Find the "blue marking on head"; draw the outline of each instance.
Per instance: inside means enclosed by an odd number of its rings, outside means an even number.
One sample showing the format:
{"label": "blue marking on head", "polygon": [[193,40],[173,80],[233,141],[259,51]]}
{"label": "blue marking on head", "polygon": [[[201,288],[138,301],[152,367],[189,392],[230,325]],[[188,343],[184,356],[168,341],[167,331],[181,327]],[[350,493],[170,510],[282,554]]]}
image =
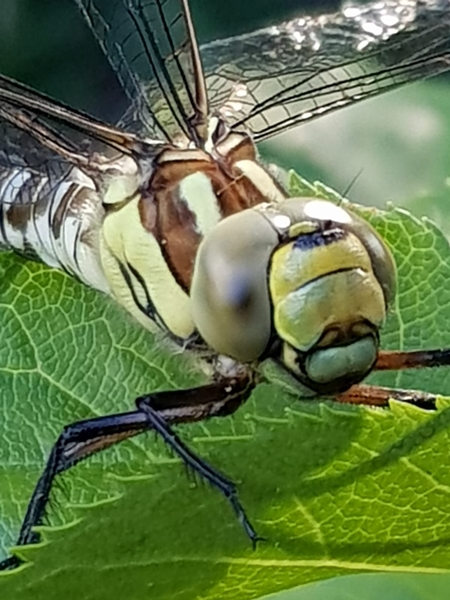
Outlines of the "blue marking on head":
{"label": "blue marking on head", "polygon": [[297,237],[293,244],[293,248],[301,250],[308,250],[312,248],[329,245],[345,238],[346,234],[345,230],[335,228],[328,230],[302,234]]}

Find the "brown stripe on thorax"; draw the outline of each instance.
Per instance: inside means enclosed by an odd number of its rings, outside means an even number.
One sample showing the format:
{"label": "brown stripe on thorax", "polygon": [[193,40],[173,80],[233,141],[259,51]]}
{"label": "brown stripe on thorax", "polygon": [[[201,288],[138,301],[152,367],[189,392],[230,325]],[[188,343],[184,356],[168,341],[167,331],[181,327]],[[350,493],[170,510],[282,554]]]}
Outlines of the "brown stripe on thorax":
{"label": "brown stripe on thorax", "polygon": [[214,190],[218,199],[223,217],[229,216],[237,212],[250,208],[267,200],[248,178],[235,166],[238,161],[245,160],[257,162],[256,148],[250,138],[241,134],[231,133],[224,140],[215,146],[213,155],[219,168],[218,172],[212,180]]}
{"label": "brown stripe on thorax", "polygon": [[196,217],[180,199],[179,188],[181,181],[188,176],[198,172],[209,173],[215,169],[214,163],[207,153],[197,149],[192,151],[186,150],[181,151],[171,150],[163,152],[160,156],[146,193],[142,194],[139,204],[140,219],[143,227],[157,239],[166,262],[177,282],[185,291],[189,290],[196,252],[201,239],[196,229]]}
{"label": "brown stripe on thorax", "polygon": [[196,216],[182,199],[180,189],[183,179],[195,173],[203,173],[210,180],[221,217],[225,217],[267,201],[267,197],[235,166],[238,161],[247,160],[257,162],[255,146],[247,135],[230,134],[221,143],[216,145],[210,154],[200,149],[186,150],[169,149],[161,153],[156,163],[154,172],[146,192],[142,196],[139,203],[140,216],[142,224],[158,241],[165,259],[177,283],[187,292],[189,292],[195,258],[202,237],[198,230]]}

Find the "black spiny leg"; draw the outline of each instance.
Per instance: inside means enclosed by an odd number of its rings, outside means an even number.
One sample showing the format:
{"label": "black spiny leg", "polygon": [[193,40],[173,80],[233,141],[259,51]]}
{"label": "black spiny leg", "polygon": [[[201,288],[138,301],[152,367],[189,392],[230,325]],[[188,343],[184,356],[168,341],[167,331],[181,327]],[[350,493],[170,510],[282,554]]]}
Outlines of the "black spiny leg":
{"label": "black spiny leg", "polygon": [[[170,424],[194,422],[216,416],[225,416],[235,411],[248,397],[253,385],[247,375],[239,379],[222,380],[205,386],[185,390],[155,393],[136,399],[137,410],[78,422],[65,427],[53,448],[43,472],[32,494],[16,545],[23,545],[37,542],[40,536],[32,529],[43,522],[52,486],[56,476],[93,454],[123,440],[152,429],[159,433],[164,440],[190,468],[225,495],[253,544],[258,540],[258,536],[250,523],[238,498],[235,484],[189,450],[170,428]],[[12,557],[0,563],[0,570],[10,569],[19,566],[22,561],[17,557]]]}
{"label": "black spiny leg", "polygon": [[195,471],[198,475],[220,491],[227,499],[230,503],[238,519],[255,549],[257,541],[262,541],[263,538],[259,537],[249,520],[239,499],[234,482],[223,476],[204,460],[199,457],[188,448],[170,427],[165,420],[152,406],[154,398],[151,395],[137,399],[137,406],[140,411],[146,414],[153,429],[159,433],[164,440],[182,460],[186,465]]}

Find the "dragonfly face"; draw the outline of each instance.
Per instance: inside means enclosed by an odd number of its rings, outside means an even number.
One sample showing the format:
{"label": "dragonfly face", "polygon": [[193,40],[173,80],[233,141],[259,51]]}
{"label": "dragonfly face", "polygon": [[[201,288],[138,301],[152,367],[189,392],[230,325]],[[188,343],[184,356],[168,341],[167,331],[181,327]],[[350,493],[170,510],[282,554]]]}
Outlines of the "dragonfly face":
{"label": "dragonfly face", "polygon": [[[187,450],[170,428],[171,423],[189,422],[232,413],[247,397],[260,376],[259,363],[273,357],[311,393],[339,395],[342,401],[385,404],[391,395],[411,401],[411,393],[378,389],[368,399],[363,389],[347,390],[374,368],[401,368],[449,363],[449,352],[380,353],[378,336],[395,290],[395,270],[389,250],[370,226],[340,206],[310,198],[291,198],[272,172],[259,163],[255,143],[302,122],[410,82],[448,70],[450,51],[450,3],[438,0],[347,7],[340,13],[313,19],[298,19],[246,36],[198,48],[187,0],[167,2],[76,0],[112,64],[130,100],[129,110],[116,128],[68,108],[5,77],[0,77],[0,136],[5,143],[0,152],[0,241],[3,246],[38,258],[111,295],[145,327],[158,327],[184,347],[201,346],[216,369],[211,383],[201,388],[151,394],[137,400],[137,410],[69,425],[61,435],[31,499],[18,542],[23,545],[38,539],[32,528],[42,521],[54,476],[102,448],[151,428],[157,431],[187,463],[226,495],[253,543],[258,537],[238,500],[234,485]],[[412,401],[433,402],[434,398],[418,392]]]}
{"label": "dragonfly face", "polygon": [[245,362],[259,361],[264,356],[273,356],[309,389],[321,394],[342,392],[363,379],[375,364],[378,350],[378,333],[395,290],[395,267],[389,250],[373,229],[365,222],[343,209],[325,201],[310,199],[290,199],[275,205],[261,204],[222,221],[204,240],[198,250],[191,292],[193,317],[202,338],[217,352]]}

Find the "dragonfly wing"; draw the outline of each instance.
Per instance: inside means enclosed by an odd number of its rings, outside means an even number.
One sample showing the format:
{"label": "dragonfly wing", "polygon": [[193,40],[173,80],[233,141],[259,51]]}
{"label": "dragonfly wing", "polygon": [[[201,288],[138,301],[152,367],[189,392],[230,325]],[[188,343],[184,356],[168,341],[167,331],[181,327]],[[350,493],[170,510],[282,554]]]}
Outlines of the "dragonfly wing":
{"label": "dragonfly wing", "polygon": [[[87,176],[100,184],[116,167],[118,158],[128,156],[138,161],[145,155],[145,160],[150,159],[161,146],[161,141],[143,140],[119,128],[105,124],[33,90],[25,85],[0,75],[0,166],[3,176],[9,178],[8,172],[26,170],[29,174],[46,176],[56,186],[76,167]],[[37,198],[34,189],[23,187],[20,194],[15,196],[12,201],[25,204],[34,202]],[[0,186],[0,202],[7,203],[12,194],[2,196]],[[18,178],[18,185],[22,178]],[[9,185],[9,190],[14,189]]]}
{"label": "dragonfly wing", "polygon": [[387,1],[361,5],[346,5],[340,13],[315,17],[298,18],[250,34],[215,42],[201,47],[211,108],[219,113],[235,128],[245,127],[253,133],[255,141],[262,140],[326,113],[393,89],[401,85],[440,73],[450,68],[450,0],[406,0],[402,2]]}
{"label": "dragonfly wing", "polygon": [[196,40],[189,11],[187,0],[76,0],[88,23],[108,58],[132,104],[132,109],[126,117],[127,125],[151,136],[174,142],[194,140],[199,143],[207,136],[204,131],[208,111],[205,87]]}
{"label": "dragonfly wing", "polygon": [[[0,149],[0,204],[11,204],[30,205],[36,202],[37,198],[35,193],[40,177],[44,177],[49,181],[63,181],[68,175],[73,166],[61,159],[51,151],[35,140],[28,134],[12,125],[0,115],[0,134],[2,142]],[[25,173],[30,184],[34,180],[37,185],[23,185]],[[6,189],[5,183],[9,178],[10,182]],[[16,178],[11,179],[14,173]]]}
{"label": "dragonfly wing", "polygon": [[[41,200],[44,194],[51,194],[55,187],[68,178],[76,162],[70,162],[55,150],[56,139],[50,128],[45,124],[42,118],[32,117],[29,113],[17,108],[0,103],[0,135],[2,141],[0,147],[0,204],[33,205]],[[71,142],[60,132],[57,137],[61,148],[66,152],[76,151]],[[75,154],[85,166],[89,160],[88,155],[83,153],[79,147]],[[32,128],[27,128],[25,124],[31,120],[35,128],[40,132],[37,136],[33,135]],[[37,194],[40,183],[45,180],[46,184]]]}

